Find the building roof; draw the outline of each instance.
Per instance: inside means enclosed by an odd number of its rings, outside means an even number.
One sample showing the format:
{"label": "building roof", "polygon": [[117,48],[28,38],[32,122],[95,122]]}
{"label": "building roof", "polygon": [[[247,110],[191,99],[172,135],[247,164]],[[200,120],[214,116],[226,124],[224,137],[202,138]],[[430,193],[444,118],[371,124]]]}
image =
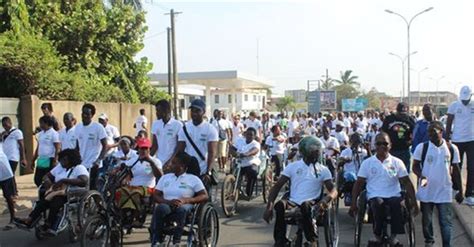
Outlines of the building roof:
{"label": "building roof", "polygon": [[[196,85],[209,86],[215,88],[230,89],[235,88],[264,89],[272,88],[272,82],[269,80],[262,77],[255,76],[239,72],[235,70],[231,70],[227,71],[217,71],[195,72],[188,72],[178,73],[178,84],[185,85]],[[148,75],[150,79],[150,84],[153,86],[158,86],[167,85],[168,81],[168,73],[153,73]]]}

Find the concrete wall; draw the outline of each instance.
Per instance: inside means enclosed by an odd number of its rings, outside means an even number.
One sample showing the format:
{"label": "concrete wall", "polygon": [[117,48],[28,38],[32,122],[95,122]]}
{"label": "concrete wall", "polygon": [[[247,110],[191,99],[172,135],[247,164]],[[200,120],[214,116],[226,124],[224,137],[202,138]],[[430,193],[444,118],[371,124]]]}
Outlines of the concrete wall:
{"label": "concrete wall", "polygon": [[[33,153],[36,146],[36,141],[33,135],[35,128],[39,126],[38,119],[43,115],[40,107],[42,103],[49,102],[53,104],[54,115],[63,127],[62,120],[64,113],[68,112],[72,112],[77,120],[77,122],[81,122],[81,108],[85,102],[67,101],[52,101],[46,100],[44,101],[35,96],[24,96],[19,100],[19,106],[18,113],[20,121],[19,127],[23,132],[27,159],[30,163],[32,159]],[[153,105],[143,104],[111,103],[91,102],[96,108],[96,114],[93,121],[97,121],[99,114],[106,113],[109,119],[109,123],[115,126],[119,129],[121,135],[129,135],[133,137],[135,136],[135,129],[132,127],[136,119],[139,115],[139,110],[143,108],[145,111],[145,115],[148,119],[148,130],[150,131],[153,120],[156,119]],[[4,99],[0,99],[3,105]],[[22,171],[28,173],[32,171]]]}
{"label": "concrete wall", "polygon": [[[14,126],[18,126],[19,119],[18,121],[19,106],[20,100],[16,98],[0,98],[0,118],[2,118],[6,116],[10,117],[14,125]],[[3,127],[0,124],[0,132],[4,131]]]}

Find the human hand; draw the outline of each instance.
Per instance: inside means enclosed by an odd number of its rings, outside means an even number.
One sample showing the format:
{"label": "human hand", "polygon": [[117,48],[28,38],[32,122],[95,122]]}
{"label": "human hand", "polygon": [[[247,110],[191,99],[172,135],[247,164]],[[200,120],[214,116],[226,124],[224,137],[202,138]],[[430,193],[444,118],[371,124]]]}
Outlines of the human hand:
{"label": "human hand", "polygon": [[273,215],[273,210],[271,209],[266,209],[263,215],[263,219],[268,223],[270,223],[271,219],[272,221]]}
{"label": "human hand", "polygon": [[455,199],[458,204],[461,204],[463,202],[464,198],[464,197],[461,191],[460,191],[455,195]]}
{"label": "human hand", "polygon": [[349,214],[351,217],[355,217],[357,213],[358,209],[356,204],[352,204],[349,210]]}

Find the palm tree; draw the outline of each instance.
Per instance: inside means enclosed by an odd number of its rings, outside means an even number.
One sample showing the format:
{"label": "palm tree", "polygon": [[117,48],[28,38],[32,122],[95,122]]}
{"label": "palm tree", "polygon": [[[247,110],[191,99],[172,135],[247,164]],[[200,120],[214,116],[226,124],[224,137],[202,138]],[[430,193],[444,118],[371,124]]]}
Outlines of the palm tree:
{"label": "palm tree", "polygon": [[281,98],[276,104],[278,111],[283,112],[281,111],[286,111],[287,114],[289,109],[290,109],[294,110],[295,106],[295,102],[293,98],[291,97],[286,96],[286,97]]}
{"label": "palm tree", "polygon": [[359,86],[360,84],[361,83],[357,82],[358,76],[351,75],[353,71],[351,70],[347,70],[343,72],[341,70],[340,75],[340,80],[336,80],[334,81],[340,85],[344,85]]}
{"label": "palm tree", "polygon": [[323,80],[321,80],[321,89],[324,90],[331,90],[333,88],[334,84],[334,80],[333,79],[328,77],[329,78],[327,78]]}

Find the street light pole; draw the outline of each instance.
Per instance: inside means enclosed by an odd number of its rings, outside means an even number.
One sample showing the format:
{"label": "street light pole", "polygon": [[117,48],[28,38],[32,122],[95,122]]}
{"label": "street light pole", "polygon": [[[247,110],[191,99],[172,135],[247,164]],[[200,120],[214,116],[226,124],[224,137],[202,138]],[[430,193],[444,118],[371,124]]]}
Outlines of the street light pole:
{"label": "street light pole", "polygon": [[405,57],[403,57],[394,53],[390,52],[388,54],[396,57],[400,59],[402,66],[402,94],[401,97],[403,102],[405,95],[405,61],[412,55],[416,54],[418,52],[416,51],[412,52],[412,53]]}
{"label": "street light pole", "polygon": [[436,79],[431,77],[429,78],[436,81],[436,99],[438,100],[436,100],[438,105],[440,104],[439,93],[439,81],[443,79],[444,78],[446,77],[443,75]]}
{"label": "street light pole", "polygon": [[387,9],[384,11],[390,14],[393,14],[402,18],[406,24],[407,26],[407,54],[408,59],[407,62],[408,72],[407,76],[408,96],[408,104],[410,104],[410,88],[411,90],[410,83],[410,69],[409,71],[410,65],[410,55],[409,57],[410,51],[410,28],[413,21],[416,17],[433,9],[433,7],[430,7],[418,13],[412,17],[409,21],[403,16],[402,15]]}
{"label": "street light pole", "polygon": [[421,104],[421,73],[429,69],[430,68],[427,67],[423,68],[424,69],[418,71],[412,68],[410,69],[416,72],[418,72],[418,106],[422,105]]}

